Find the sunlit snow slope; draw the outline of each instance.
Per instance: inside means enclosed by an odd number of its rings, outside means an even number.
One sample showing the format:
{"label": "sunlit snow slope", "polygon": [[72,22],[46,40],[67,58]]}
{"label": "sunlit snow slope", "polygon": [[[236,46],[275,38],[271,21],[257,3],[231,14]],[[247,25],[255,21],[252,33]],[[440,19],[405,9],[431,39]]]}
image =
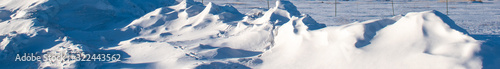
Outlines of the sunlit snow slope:
{"label": "sunlit snow slope", "polygon": [[[378,19],[338,26],[327,26],[318,23],[308,15],[300,13],[290,1],[277,1],[275,7],[267,10],[254,10],[250,13],[244,15],[230,5],[219,5],[212,3],[204,4],[190,0],[178,2],[166,0],[119,0],[119,2],[102,0],[84,0],[80,1],[56,0],[47,1],[41,0],[34,0],[30,2],[21,2],[17,0],[0,1],[0,21],[0,61],[0,68],[149,68],[170,69],[191,68],[242,69],[255,68],[264,69],[352,69],[482,69],[481,58],[474,53],[479,51],[481,42],[469,36],[467,32],[458,26],[447,16],[437,11],[412,12],[402,16],[396,16],[390,19]],[[76,52],[70,54],[95,54],[104,53],[124,55],[119,62],[88,61],[38,61],[26,62],[14,61],[16,54],[23,53],[52,54],[67,53],[71,51]]]}

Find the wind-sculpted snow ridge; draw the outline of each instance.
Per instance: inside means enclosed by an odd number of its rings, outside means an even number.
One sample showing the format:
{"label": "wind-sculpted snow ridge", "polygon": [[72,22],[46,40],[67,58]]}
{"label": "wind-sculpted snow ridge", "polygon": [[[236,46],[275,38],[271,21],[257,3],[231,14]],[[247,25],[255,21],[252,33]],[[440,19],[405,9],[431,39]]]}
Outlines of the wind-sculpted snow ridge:
{"label": "wind-sculpted snow ridge", "polygon": [[[293,35],[285,33],[293,33],[291,29],[292,24],[279,28],[279,32],[275,39],[276,45],[271,49],[272,53],[265,52],[261,57],[264,63],[259,68],[281,68],[285,67],[296,68],[328,68],[351,69],[364,69],[368,68],[373,69],[457,69],[477,69],[481,68],[481,61],[479,57],[474,56],[474,52],[478,51],[480,43],[473,38],[463,33],[453,29],[447,25],[446,16],[439,16],[443,14],[436,11],[426,11],[422,12],[417,12],[409,13],[396,21],[388,19],[384,19],[351,24],[338,27],[329,27],[314,31],[310,31],[304,32],[300,35]],[[309,65],[307,66],[295,66],[297,65]],[[357,44],[364,41],[365,43]]]}
{"label": "wind-sculpted snow ridge", "polygon": [[[56,15],[43,14],[31,11],[30,15],[17,18],[25,8],[9,9],[11,16],[0,23],[0,36],[1,40],[0,47],[0,60],[9,63],[0,63],[4,68],[142,68],[176,69],[183,68],[247,69],[253,68],[262,69],[290,68],[309,69],[335,68],[340,69],[463,69],[476,69],[481,68],[481,59],[473,53],[479,51],[480,42],[471,37],[444,14],[437,11],[426,11],[409,13],[403,16],[398,16],[388,19],[378,19],[338,26],[327,26],[318,23],[308,15],[301,14],[290,1],[277,1],[276,6],[270,9],[243,14],[230,5],[218,5],[210,2],[206,5],[192,0],[185,0],[174,4],[170,1],[162,2],[151,1],[143,2],[125,2],[128,4],[120,4],[123,2],[97,1],[98,2],[110,2],[102,5],[119,4],[107,7],[116,10],[100,13],[118,15],[127,14],[131,16],[141,15],[141,17],[107,21],[99,18],[89,18],[89,24],[79,24],[77,20],[88,19],[84,17],[70,16],[75,18],[63,18],[75,13],[89,15],[96,12],[85,12],[81,13],[77,11],[58,9],[65,11]],[[16,53],[30,52],[48,54],[66,53],[70,51],[81,53],[114,53],[125,55],[120,62],[84,62],[80,61],[30,62],[17,62],[13,60]],[[143,14],[130,14],[138,11],[126,10],[126,12],[116,12],[117,6],[130,6],[129,3],[145,3],[159,6],[155,9],[145,10],[139,12],[148,11]],[[32,3],[39,6],[44,6],[48,1]],[[49,10],[37,9],[46,13],[54,13]],[[169,3],[164,5],[157,4]],[[136,6],[145,6],[139,4]],[[16,8],[9,5],[10,8]]]}
{"label": "wind-sculpted snow ridge", "polygon": [[106,50],[100,50],[101,47],[114,46],[120,41],[124,39],[129,39],[130,35],[122,35],[125,33],[133,33],[133,31],[126,31],[114,30],[114,28],[119,28],[123,27],[135,19],[161,6],[170,5],[176,3],[174,0],[115,0],[111,1],[105,0],[2,0],[0,3],[0,48],[0,65],[2,69],[15,69],[38,68],[85,68],[87,67],[92,68],[104,62],[83,62],[58,60],[50,61],[31,61],[29,62],[15,61],[16,54],[32,53],[37,54],[34,56],[43,56],[43,54],[69,54],[73,55],[77,54],[100,53],[123,53],[125,52]]}

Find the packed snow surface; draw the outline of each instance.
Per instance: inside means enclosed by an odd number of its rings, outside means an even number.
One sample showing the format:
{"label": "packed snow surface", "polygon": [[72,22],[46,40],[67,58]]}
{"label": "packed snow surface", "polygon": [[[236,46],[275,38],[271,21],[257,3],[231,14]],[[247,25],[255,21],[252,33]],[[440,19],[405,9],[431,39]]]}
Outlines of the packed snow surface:
{"label": "packed snow surface", "polygon": [[[0,3],[0,62],[1,68],[140,68],[176,69],[193,68],[238,69],[256,68],[261,69],[388,69],[478,69],[483,68],[482,56],[477,54],[482,48],[482,44],[486,41],[476,40],[466,30],[455,24],[453,20],[446,15],[436,10],[413,12],[388,18],[370,20],[335,26],[329,26],[317,22],[309,15],[300,13],[291,1],[276,1],[275,6],[268,9],[259,9],[243,14],[231,5],[219,5],[209,2],[205,4],[191,0],[186,0],[178,2],[173,0],[109,0],[80,0],[76,1],[62,0],[32,0],[28,1],[12,0],[5,0]],[[122,54],[121,61],[77,61],[73,60],[65,61],[60,60],[50,61],[15,61],[16,55],[24,53],[34,53],[38,55],[47,54]],[[499,64],[494,61],[488,64]],[[493,43],[488,45],[497,45]]]}

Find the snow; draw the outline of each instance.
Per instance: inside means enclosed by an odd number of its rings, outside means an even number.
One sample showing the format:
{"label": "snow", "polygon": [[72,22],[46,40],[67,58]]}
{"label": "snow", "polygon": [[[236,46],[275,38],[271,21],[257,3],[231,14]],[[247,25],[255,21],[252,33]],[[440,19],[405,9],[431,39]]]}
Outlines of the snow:
{"label": "snow", "polygon": [[[342,25],[351,23],[376,19],[390,18],[393,17],[391,5],[391,1],[375,0],[359,0],[341,1],[337,1],[337,16],[335,16],[334,11],[335,5],[334,0],[290,0],[297,8],[301,13],[311,15],[318,23],[322,23],[328,25]],[[483,3],[469,3],[464,1],[455,1],[449,0],[449,11],[448,15],[451,19],[455,21],[457,25],[470,32],[468,33],[482,35],[480,34],[493,35],[500,35],[499,20],[500,16],[498,0],[483,0]],[[404,14],[411,12],[421,11],[436,10],[442,12],[446,14],[446,4],[444,1],[434,0],[394,0],[394,9],[395,15]],[[228,4],[232,5],[243,13],[249,12],[254,9],[263,9],[267,8],[267,4],[266,0],[204,0],[206,4],[208,2],[213,2],[221,4]],[[269,4],[271,7],[275,6],[274,2]]]}
{"label": "snow", "polygon": [[[290,24],[279,28],[279,32],[275,39],[276,45],[271,49],[271,53],[267,52],[263,54],[262,58],[264,62],[261,68],[328,68],[351,69],[362,69],[366,68],[381,69],[399,69],[403,68],[408,69],[442,69],[457,68],[474,69],[481,68],[480,58],[472,56],[474,52],[479,50],[479,42],[474,39],[473,38],[453,29],[446,25],[447,22],[443,21],[445,16],[437,16],[442,13],[435,11],[426,11],[422,12],[416,12],[407,14],[393,24],[389,25],[386,23],[386,27],[381,29],[374,34],[371,34],[372,36],[369,44],[360,48],[356,48],[355,44],[364,38],[369,38],[370,34],[365,34],[381,25],[385,24],[382,22],[392,22],[389,20],[386,21],[382,20],[376,21],[369,23],[359,23],[339,28],[326,28],[316,31],[306,32],[299,34],[293,34],[293,26],[290,22],[284,25]],[[365,31],[363,28],[373,28]],[[307,66],[295,66],[297,65],[309,65]],[[370,24],[374,23],[378,25]]]}
{"label": "snow", "polygon": [[[95,0],[74,1],[64,0],[36,0],[28,1],[6,0],[0,3],[0,62],[0,68],[133,68],[142,69],[146,68],[167,69],[204,68],[227,69],[248,69],[252,68],[265,69],[289,68],[294,69],[321,69],[325,68],[340,69],[468,69],[495,69],[499,63],[498,46],[499,37],[494,35],[477,35],[470,33],[470,29],[464,29],[462,24],[450,17],[458,15],[446,15],[439,10],[429,10],[425,11],[418,9],[403,15],[388,15],[368,17],[352,17],[359,20],[370,19],[365,21],[345,22],[326,18],[332,14],[321,15],[317,21],[314,17],[320,15],[325,12],[309,10],[304,13],[313,13],[312,15],[301,13],[303,3],[292,1],[276,1],[269,9],[261,8],[250,10],[230,5],[219,5],[215,2],[205,1],[206,3],[190,0],[177,1],[171,0],[129,0],[117,1]],[[73,55],[90,54],[121,54],[120,61],[78,61],[72,60],[66,61],[62,60],[44,61],[14,61],[16,54],[35,53],[37,57],[46,54],[56,55],[61,54]],[[351,14],[342,14],[348,12],[342,12],[337,19]],[[459,20],[466,18],[479,19],[472,17],[460,16]]]}

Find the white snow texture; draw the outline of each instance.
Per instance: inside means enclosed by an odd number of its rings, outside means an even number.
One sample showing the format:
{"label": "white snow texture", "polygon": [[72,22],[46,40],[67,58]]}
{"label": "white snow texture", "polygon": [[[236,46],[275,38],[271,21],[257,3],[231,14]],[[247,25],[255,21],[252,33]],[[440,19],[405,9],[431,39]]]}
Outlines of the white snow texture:
{"label": "white snow texture", "polygon": [[[179,2],[172,0],[1,0],[0,5],[0,62],[1,69],[38,68],[138,68],[179,69],[190,68],[203,69],[207,68],[224,69],[246,69],[250,68],[265,69],[478,69],[482,68],[481,57],[475,54],[479,51],[481,42],[468,35],[467,31],[459,27],[447,16],[437,11],[432,11],[413,12],[387,19],[377,19],[337,26],[328,26],[318,23],[308,15],[300,13],[290,1],[276,1],[276,6],[266,10],[256,10],[247,14],[243,14],[230,5],[219,5],[212,3],[204,4],[190,0],[186,0]],[[26,62],[14,61],[16,54],[28,53],[47,54],[57,54],[75,52],[71,54],[123,54],[122,61],[110,62],[93,61],[89,62],[79,61],[38,61]]]}

